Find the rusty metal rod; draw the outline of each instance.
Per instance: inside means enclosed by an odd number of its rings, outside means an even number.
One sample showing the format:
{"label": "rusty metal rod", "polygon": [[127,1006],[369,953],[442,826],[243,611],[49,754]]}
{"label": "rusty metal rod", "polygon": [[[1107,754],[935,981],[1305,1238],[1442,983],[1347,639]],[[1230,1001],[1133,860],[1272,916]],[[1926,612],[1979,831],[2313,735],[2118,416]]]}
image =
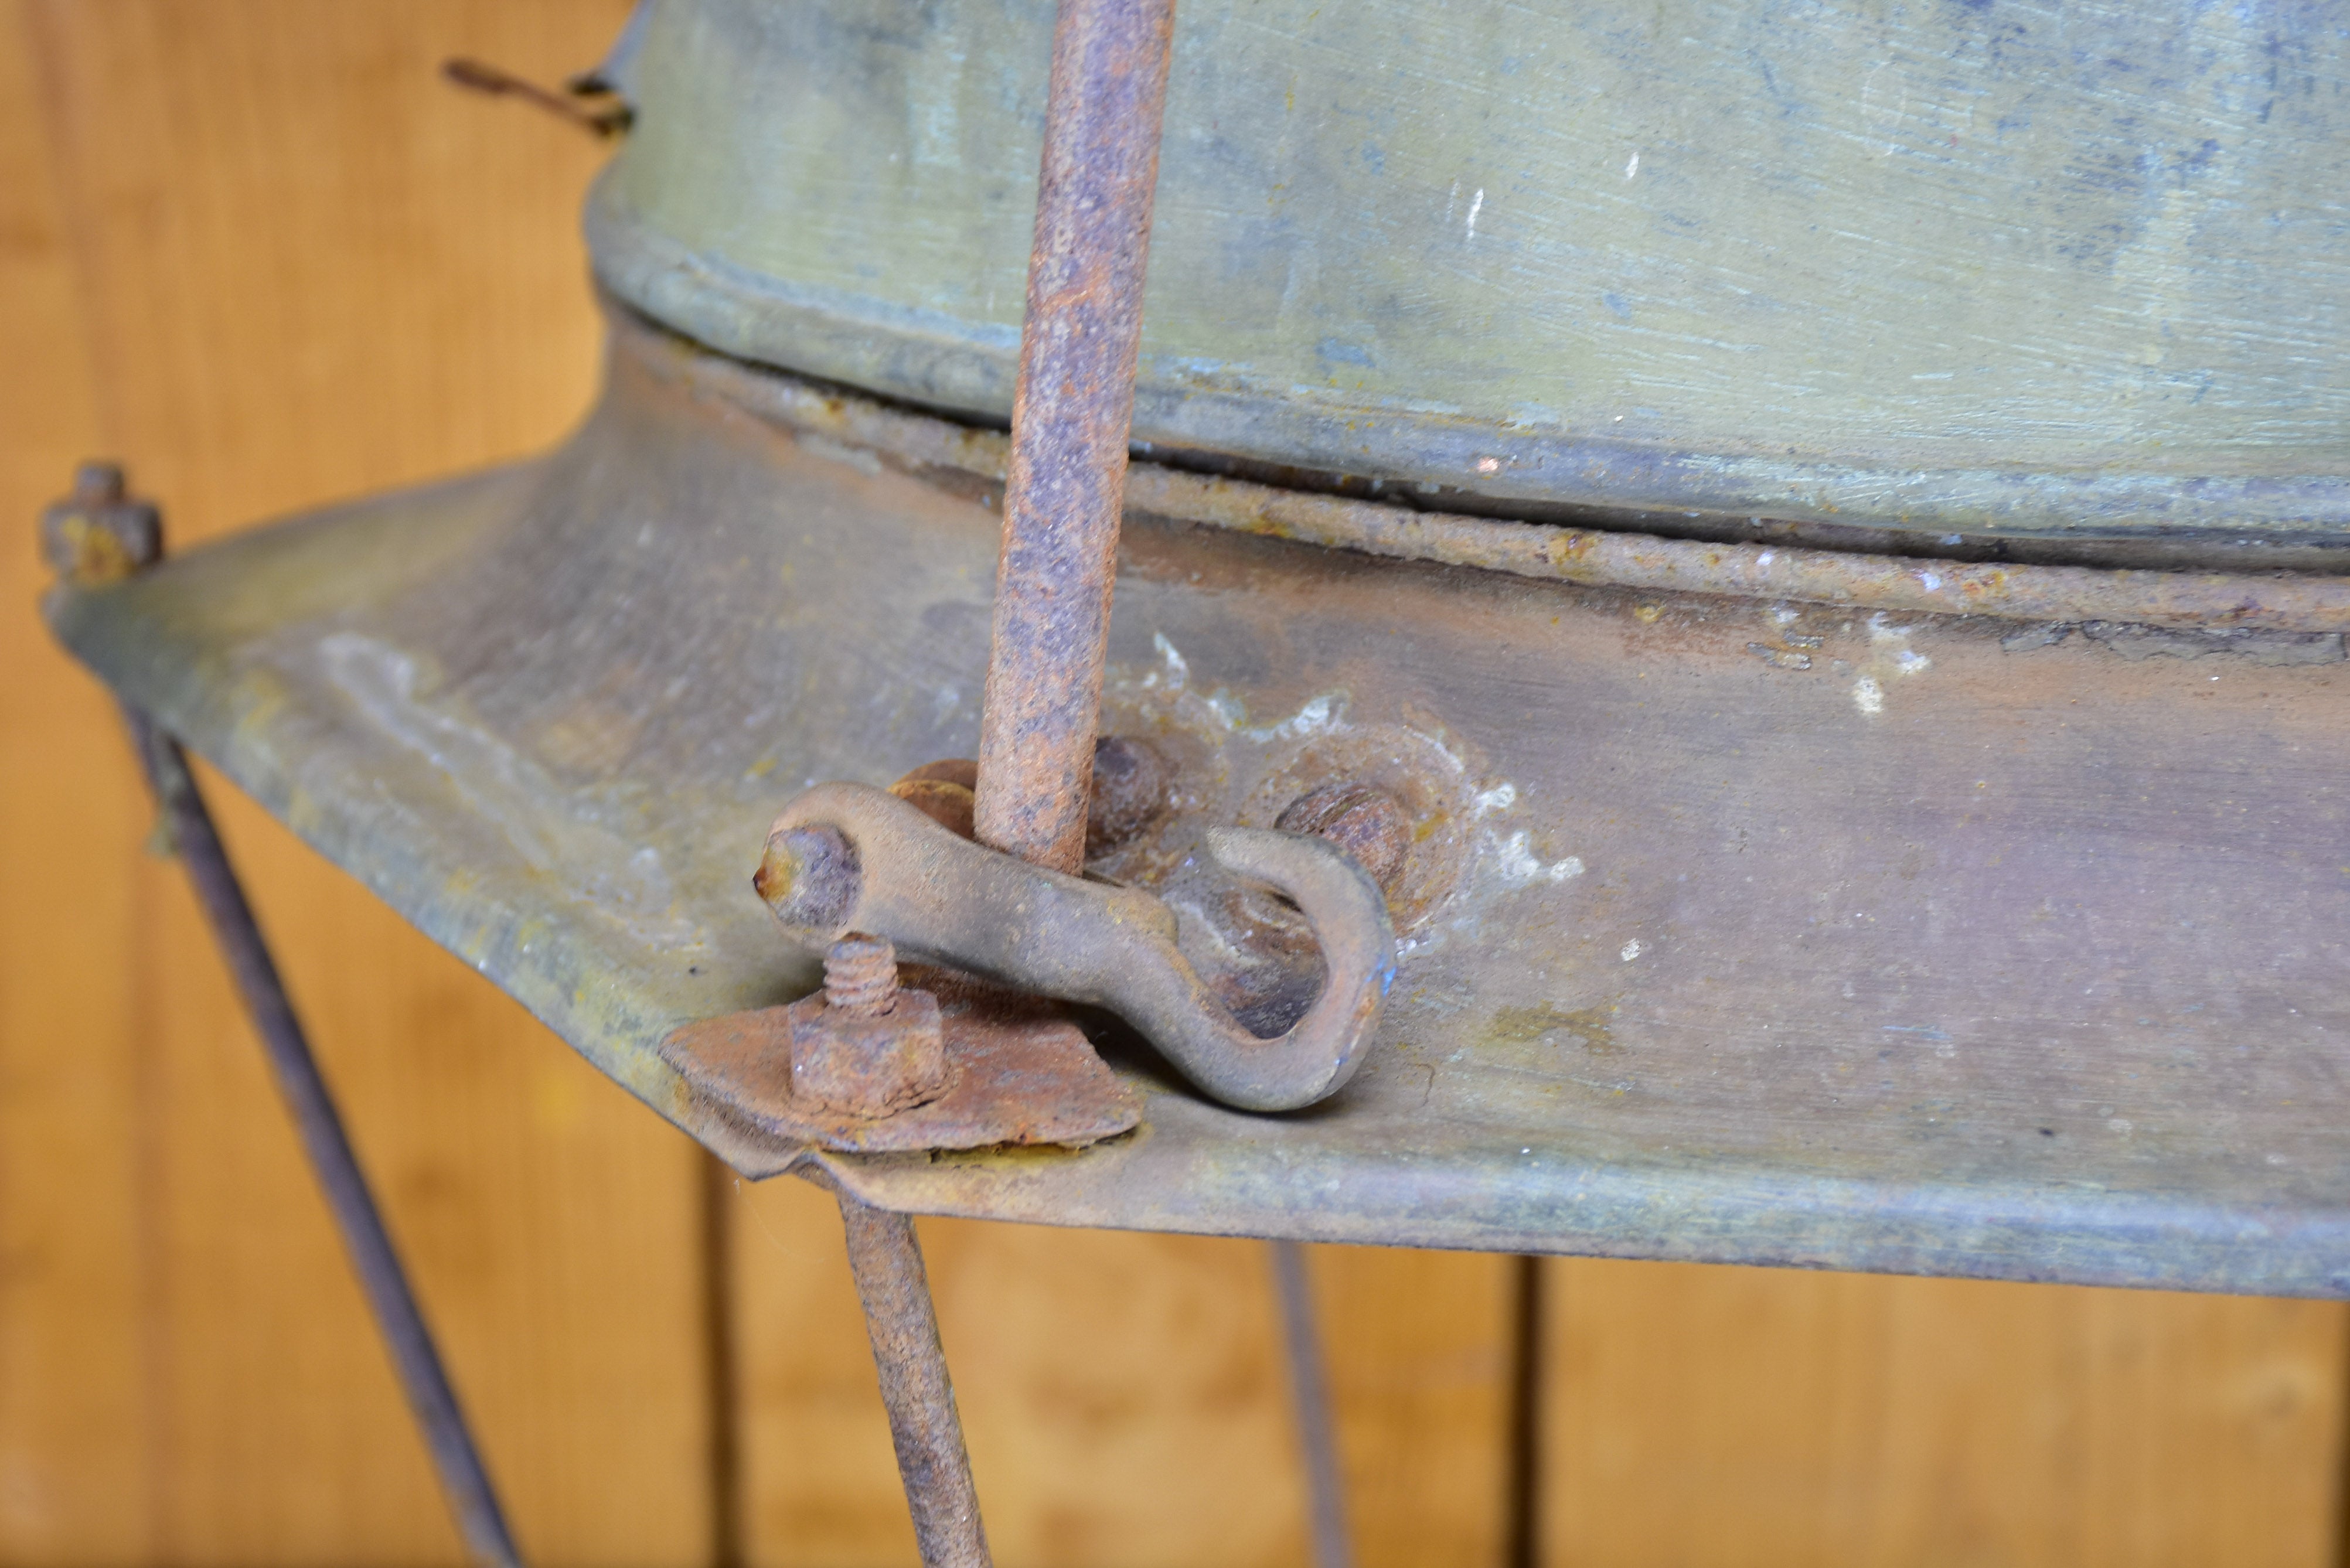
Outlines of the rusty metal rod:
{"label": "rusty metal rod", "polygon": [[848,1259],[866,1318],[902,1480],[924,1568],[988,1568],[992,1561],[917,1237],[910,1217],[866,1205],[843,1189],[834,1187],[844,1223]]}
{"label": "rusty metal rod", "polygon": [[[1082,866],[1139,342],[1144,271],[1172,30],[1172,0],[1061,0],[1056,22],[982,727],[974,823],[982,842],[1051,868],[1075,874]],[[929,1568],[983,1568],[991,1560],[911,1220],[865,1206],[843,1190],[838,1200],[917,1537]]]}
{"label": "rusty metal rod", "polygon": [[1304,1245],[1295,1241],[1277,1241],[1269,1244],[1307,1488],[1315,1568],[1350,1568],[1353,1555],[1326,1372]]}
{"label": "rusty metal rod", "polygon": [[1013,421],[989,669],[985,680],[975,815],[980,841],[1064,873],[1080,870],[1129,441],[1149,226],[1172,32],[1173,0],[1061,0],[1056,19],[1038,202]]}
{"label": "rusty metal rod", "polygon": [[131,735],[173,843],[256,1032],[440,1477],[443,1494],[473,1558],[495,1568],[515,1568],[521,1561],[483,1459],[334,1102],[179,744],[134,710],[125,708]]}
{"label": "rusty metal rod", "polygon": [[[131,741],[171,838],[249,1014],[440,1475],[445,1499],[474,1560],[504,1568],[520,1561],[483,1461],[376,1204],[272,958],[178,742],[126,702],[122,709]],[[43,552],[64,584],[85,590],[123,581],[152,566],[164,554],[159,508],[130,494],[120,464],[96,460],[78,466],[71,493],[44,509],[39,528]]]}

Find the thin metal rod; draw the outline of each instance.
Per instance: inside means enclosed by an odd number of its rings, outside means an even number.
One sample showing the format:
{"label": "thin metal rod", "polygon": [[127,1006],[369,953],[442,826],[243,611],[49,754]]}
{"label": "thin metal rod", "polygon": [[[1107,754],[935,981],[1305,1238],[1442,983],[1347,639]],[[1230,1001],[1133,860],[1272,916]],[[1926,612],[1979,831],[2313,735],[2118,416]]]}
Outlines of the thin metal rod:
{"label": "thin metal rod", "polygon": [[869,1207],[836,1187],[852,1273],[865,1311],[880,1389],[924,1568],[988,1568],[992,1562],[917,1236],[910,1216]]}
{"label": "thin metal rod", "polygon": [[[983,711],[974,814],[980,840],[1020,857],[1073,874],[1082,866],[1139,352],[1145,263],[1172,32],[1173,0],[1061,0],[1056,21]],[[928,1568],[986,1568],[991,1557],[911,1220],[868,1207],[841,1190],[839,1206],[919,1544]]]}
{"label": "thin metal rod", "polygon": [[1304,1246],[1293,1241],[1269,1242],[1302,1454],[1307,1479],[1315,1568],[1349,1568],[1353,1559],[1345,1494],[1326,1367]]}
{"label": "thin metal rod", "polygon": [[981,842],[1066,873],[1081,867],[1132,414],[1148,243],[1172,33],[1173,0],[1061,0],[1056,19],[1038,202],[1014,405],[989,668],[985,683],[974,820]]}
{"label": "thin metal rod", "polygon": [[473,1559],[496,1568],[515,1568],[521,1561],[474,1439],[331,1096],[179,743],[126,706],[131,735],[176,848],[256,1032],[436,1467],[446,1501]]}

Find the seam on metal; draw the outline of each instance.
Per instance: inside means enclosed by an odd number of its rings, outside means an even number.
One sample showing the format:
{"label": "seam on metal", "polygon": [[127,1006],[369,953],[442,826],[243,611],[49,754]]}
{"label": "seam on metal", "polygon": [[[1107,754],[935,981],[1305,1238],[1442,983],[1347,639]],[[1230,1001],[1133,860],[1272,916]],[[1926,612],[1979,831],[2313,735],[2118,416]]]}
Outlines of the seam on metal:
{"label": "seam on metal", "polygon": [[[2032,622],[2110,621],[2197,629],[2332,633],[2350,631],[2350,577],[2302,573],[2241,574],[1977,563],[1669,538],[1648,535],[1482,518],[1301,492],[1137,461],[1128,467],[1125,501],[1128,512],[1398,559],[1458,566],[1580,586],[1762,599],[1907,614],[1981,616]],[[897,409],[863,395],[730,358],[621,309],[613,312],[616,349],[657,375],[714,394],[760,418],[798,431],[867,449],[920,477],[944,471],[1001,485],[1010,443],[1004,433]]]}
{"label": "seam on metal", "polygon": [[[2259,476],[2229,470],[2198,474],[2068,462],[2043,469],[1993,467],[1939,455],[1929,440],[1890,452],[1829,451],[1808,456],[1658,442],[1497,421],[1452,405],[1359,401],[1243,365],[1146,352],[1137,389],[1135,433],[1146,441],[1338,472],[1369,454],[1388,481],[1465,488],[1498,506],[1559,504],[1686,513],[1933,536],[1952,532],[2019,539],[2057,539],[2085,526],[2092,542],[2117,524],[2146,545],[2221,531],[2286,545],[2339,533],[2350,514],[2350,475],[2307,471]],[[590,196],[584,222],[593,269],[613,296],[712,350],[756,365],[854,386],[892,400],[1000,421],[1011,408],[1017,332],[1004,325],[770,274],[666,234],[628,202],[609,173]]]}

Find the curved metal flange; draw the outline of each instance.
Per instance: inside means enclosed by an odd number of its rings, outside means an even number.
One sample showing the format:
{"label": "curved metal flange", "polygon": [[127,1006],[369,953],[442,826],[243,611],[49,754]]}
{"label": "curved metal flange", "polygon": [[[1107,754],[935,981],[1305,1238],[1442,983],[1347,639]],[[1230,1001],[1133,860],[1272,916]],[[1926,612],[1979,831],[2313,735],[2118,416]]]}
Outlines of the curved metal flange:
{"label": "curved metal flange", "polygon": [[1260,1112],[1297,1108],[1328,1096],[1350,1078],[1394,976],[1394,939],[1384,897],[1370,877],[1337,846],[1303,835],[1240,828],[1210,829],[1202,842],[1219,864],[1293,898],[1312,924],[1325,960],[1326,983],[1312,1007],[1285,1034],[1264,1040],[1241,1027],[1212,995],[1176,944],[1176,918],[1148,893],[1055,873],[960,837],[907,803],[871,786],[838,783],[816,785],[795,799],[775,821],[755,885],[795,941],[818,950],[853,930],[888,938],[901,949],[1039,994],[1106,1007],[1133,1025],[1198,1087],[1226,1104]]}

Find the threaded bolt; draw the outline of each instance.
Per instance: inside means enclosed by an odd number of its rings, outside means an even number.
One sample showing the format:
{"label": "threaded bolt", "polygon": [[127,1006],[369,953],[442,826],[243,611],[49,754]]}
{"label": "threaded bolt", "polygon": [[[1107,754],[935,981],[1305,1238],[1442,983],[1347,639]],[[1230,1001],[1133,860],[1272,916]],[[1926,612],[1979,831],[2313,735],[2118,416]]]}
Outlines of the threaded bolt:
{"label": "threaded bolt", "polygon": [[825,996],[828,1006],[856,1016],[879,1017],[893,1010],[899,987],[893,945],[886,939],[854,933],[832,944],[825,957]]}

